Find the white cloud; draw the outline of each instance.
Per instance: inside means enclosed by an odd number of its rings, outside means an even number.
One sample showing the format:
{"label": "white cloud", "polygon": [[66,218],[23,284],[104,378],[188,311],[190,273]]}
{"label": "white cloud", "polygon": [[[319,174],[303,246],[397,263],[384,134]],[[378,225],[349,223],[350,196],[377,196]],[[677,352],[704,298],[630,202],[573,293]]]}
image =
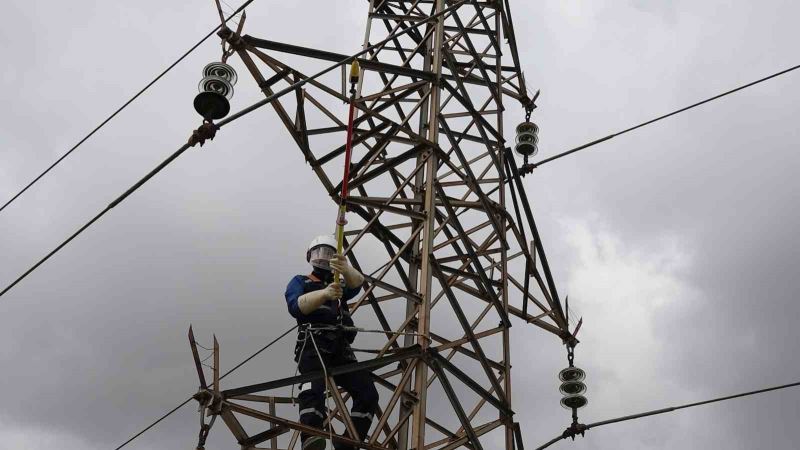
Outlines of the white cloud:
{"label": "white cloud", "polygon": [[[595,217],[595,220],[577,219],[561,219],[567,243],[574,249],[574,258],[571,262],[566,285],[573,311],[583,315],[585,321],[578,338],[584,342],[576,348],[576,365],[587,370],[590,405],[585,411],[584,423],[671,405],[671,400],[663,397],[665,391],[683,396],[687,389],[675,385],[668,372],[660,370],[661,351],[667,344],[659,333],[660,314],[668,307],[673,310],[696,301],[700,294],[683,276],[692,265],[692,256],[679,236],[662,236],[647,242],[627,243]],[[627,427],[610,428],[608,438],[617,432],[625,432]]]}

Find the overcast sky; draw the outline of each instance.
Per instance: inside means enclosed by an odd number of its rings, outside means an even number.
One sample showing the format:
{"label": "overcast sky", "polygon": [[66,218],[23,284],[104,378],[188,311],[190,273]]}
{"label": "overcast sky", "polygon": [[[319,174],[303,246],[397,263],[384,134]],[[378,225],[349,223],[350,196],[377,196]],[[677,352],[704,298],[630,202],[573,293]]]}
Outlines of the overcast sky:
{"label": "overcast sky", "polygon": [[[800,73],[787,75],[539,168],[525,181],[560,290],[585,320],[575,362],[587,371],[589,406],[580,412],[583,423],[799,380],[798,344],[798,199]],[[0,449],[111,449],[192,393],[197,383],[185,335],[190,322],[205,345],[217,333],[225,370],[288,327],[282,293],[289,276],[306,270],[303,256],[308,239],[329,228],[334,207],[272,111],[264,109],[223,129],[212,143],[191,150],[0,300],[0,364],[4,389],[0,410]],[[512,1],[522,61],[530,87],[542,91],[534,117],[540,126],[540,155],[546,157],[798,63],[796,23],[800,6],[790,1]],[[0,202],[6,200],[212,27],[216,17],[211,1],[120,1],[116,2],[7,0],[4,7],[0,110]],[[0,216],[0,283],[7,284],[183,143],[199,120],[191,105],[202,66],[218,57],[219,42],[209,41]],[[596,429],[574,443],[560,442],[556,449],[796,448],[796,425],[800,420],[800,392],[789,390]],[[550,335],[517,322],[512,329],[515,420],[522,423],[528,449],[562,432],[570,415],[558,405],[557,373],[566,363],[562,345]],[[354,0],[294,2],[258,0],[248,9],[248,34],[351,54],[362,44],[367,2]],[[138,449],[194,448],[198,427],[195,406],[185,408],[129,446]],[[230,387],[292,374],[289,339],[224,381]],[[236,110],[260,98],[258,91],[237,60],[240,77],[232,105]],[[208,448],[235,448],[233,436],[222,426],[215,427]],[[522,112],[510,107],[506,122],[521,121]]]}

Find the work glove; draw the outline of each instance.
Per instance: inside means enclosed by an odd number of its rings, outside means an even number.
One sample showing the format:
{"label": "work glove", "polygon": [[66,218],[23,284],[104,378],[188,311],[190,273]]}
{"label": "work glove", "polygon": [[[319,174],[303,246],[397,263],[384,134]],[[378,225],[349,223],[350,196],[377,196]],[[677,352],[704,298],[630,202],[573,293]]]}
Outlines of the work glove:
{"label": "work glove", "polygon": [[336,255],[330,259],[330,265],[331,269],[342,274],[342,275],[348,288],[356,288],[361,286],[364,281],[364,277],[360,272],[349,265],[345,256],[341,255]]}
{"label": "work glove", "polygon": [[331,283],[326,288],[314,291],[304,294],[298,298],[298,307],[301,313],[308,315],[317,309],[327,301],[340,299],[343,295],[343,289],[341,285],[336,283]]}
{"label": "work glove", "polygon": [[343,289],[341,285],[337,283],[330,283],[326,288],[321,290],[324,294],[327,300],[337,300],[342,298],[343,294]]}

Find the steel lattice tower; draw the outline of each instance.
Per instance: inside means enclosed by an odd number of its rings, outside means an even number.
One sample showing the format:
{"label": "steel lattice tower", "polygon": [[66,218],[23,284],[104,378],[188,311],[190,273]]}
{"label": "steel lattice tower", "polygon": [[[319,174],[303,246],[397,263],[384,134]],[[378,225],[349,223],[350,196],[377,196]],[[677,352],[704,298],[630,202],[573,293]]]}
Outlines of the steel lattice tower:
{"label": "steel lattice tower", "polygon": [[[370,0],[363,50],[368,50],[358,58],[362,72],[358,87],[346,239],[348,260],[367,277],[366,289],[350,305],[358,326],[380,329],[380,334],[360,334],[355,346],[370,345],[370,354],[353,367],[372,370],[381,395],[380,410],[364,448],[379,449],[523,448],[518,428],[513,419],[509,328],[513,322],[533,324],[567,342],[573,342],[515,162],[503,134],[505,104],[533,109],[521,72],[508,1]],[[225,29],[219,34],[231,45],[266,96],[307,78],[303,87],[270,103],[327,193],[338,203],[341,190],[345,124],[340,118],[341,105],[349,100],[344,79],[349,56],[256,38]],[[308,380],[304,375],[226,390],[201,393],[196,397],[225,422],[242,448],[299,449],[299,431],[329,435],[297,423],[297,409],[290,404],[289,386]],[[342,70],[312,79],[285,59],[341,63]],[[334,391],[328,420],[341,430],[352,430],[343,394]],[[243,415],[269,423],[267,431],[247,432]],[[267,408],[246,406],[241,402],[255,402]]]}

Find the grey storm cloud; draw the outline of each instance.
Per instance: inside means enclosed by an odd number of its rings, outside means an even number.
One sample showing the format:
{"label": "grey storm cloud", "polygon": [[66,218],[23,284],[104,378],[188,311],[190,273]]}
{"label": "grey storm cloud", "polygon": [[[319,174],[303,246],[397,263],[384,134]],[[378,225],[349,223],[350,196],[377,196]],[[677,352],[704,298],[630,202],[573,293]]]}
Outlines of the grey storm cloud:
{"label": "grey storm cloud", "polygon": [[[587,422],[800,379],[796,354],[798,305],[798,196],[800,75],[790,74],[539,168],[525,182],[560,290],[585,321],[575,361],[587,370],[590,404],[580,415]],[[289,276],[306,270],[303,254],[308,238],[330,229],[333,205],[272,111],[253,113],[224,129],[212,143],[191,150],[0,300],[0,365],[5,389],[0,414],[0,448],[111,449],[191,394],[197,383],[185,335],[191,322],[202,344],[215,332],[222,345],[222,368],[230,367],[290,326],[281,294]],[[523,2],[511,0],[528,87],[542,91],[534,117],[541,129],[541,154],[545,157],[796,64],[796,2],[661,1]],[[3,5],[8,19],[0,30],[3,61],[0,119],[0,199],[8,198],[215,24],[213,2],[63,2],[10,0]],[[219,44],[210,40],[0,216],[0,281],[9,282],[184,142],[199,120],[190,106],[202,66],[219,56]],[[790,390],[602,428],[557,447],[647,449],[686,448],[795,449],[794,426],[800,419],[799,394]],[[514,406],[530,449],[567,427],[570,415],[558,406],[557,372],[566,362],[561,344],[533,327],[512,327]],[[280,2],[257,0],[248,10],[249,34],[349,54],[361,47],[367,1]],[[188,448],[196,444],[197,412],[188,406],[130,445],[140,449]],[[232,386],[292,374],[291,337],[226,380]],[[233,108],[250,104],[261,95],[251,79],[241,75]],[[235,441],[221,426],[213,431],[208,448],[228,448]],[[510,106],[505,119],[512,126],[523,114]]]}

